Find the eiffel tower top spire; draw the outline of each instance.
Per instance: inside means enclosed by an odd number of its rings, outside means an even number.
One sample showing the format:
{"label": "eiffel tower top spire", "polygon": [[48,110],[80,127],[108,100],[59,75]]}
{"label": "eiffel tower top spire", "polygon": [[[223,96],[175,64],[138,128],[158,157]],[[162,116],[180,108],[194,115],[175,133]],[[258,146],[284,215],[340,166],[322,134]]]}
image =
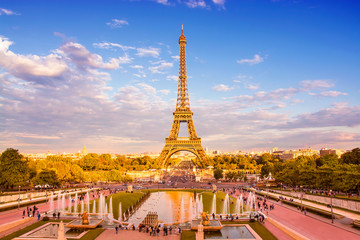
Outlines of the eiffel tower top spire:
{"label": "eiffel tower top spire", "polygon": [[190,104],[188,92],[187,78],[186,67],[186,61],[185,46],[187,42],[186,38],[183,33],[183,23],[182,26],[182,33],[179,39],[180,50],[179,69],[178,87],[177,98],[176,111],[190,111]]}

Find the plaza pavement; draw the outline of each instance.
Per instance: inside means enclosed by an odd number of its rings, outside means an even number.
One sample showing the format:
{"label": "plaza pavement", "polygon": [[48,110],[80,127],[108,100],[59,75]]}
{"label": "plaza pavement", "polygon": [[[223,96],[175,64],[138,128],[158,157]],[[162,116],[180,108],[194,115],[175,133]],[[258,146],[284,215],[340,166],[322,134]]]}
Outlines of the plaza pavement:
{"label": "plaza pavement", "polygon": [[[360,239],[360,230],[352,229],[348,226],[341,226],[341,223],[331,224],[331,220],[312,214],[308,214],[306,215],[300,211],[296,210],[296,208],[292,208],[287,206],[282,206],[281,203],[267,199],[267,202],[275,205],[275,209],[268,212],[268,217],[271,218],[285,226],[291,229],[309,239],[314,240],[353,240]],[[285,236],[279,233],[280,229],[272,225],[269,221],[265,221],[265,226],[279,239],[289,239],[287,235]],[[237,190],[236,195],[240,194]]]}
{"label": "plaza pavement", "polygon": [[[353,220],[360,220],[360,214],[355,213],[339,209],[335,208],[333,208],[333,212],[336,214],[338,214],[344,216]],[[303,205],[311,206],[325,211],[329,212],[332,210],[326,206],[308,201],[304,199],[302,201]],[[273,196],[277,198],[280,196],[287,197],[285,198],[289,199],[293,197],[286,196],[276,193],[264,191],[261,191],[262,193]],[[299,203],[301,203],[301,200],[296,198],[293,198],[293,201]]]}
{"label": "plaza pavement", "polygon": [[[14,221],[21,220],[23,217],[23,213],[24,209],[26,211],[27,207],[20,207],[20,209],[14,209],[3,212],[0,212],[0,225],[6,224]],[[25,224],[20,224],[22,225],[11,229],[4,232],[0,232],[0,238],[18,230],[28,225],[31,225],[28,223],[33,223],[37,221],[37,217],[36,217],[31,221]],[[50,209],[50,202],[47,202],[39,204],[35,204],[41,214],[49,211]],[[108,190],[102,190],[101,193],[103,193],[105,196],[110,194]],[[54,208],[56,208],[58,200],[54,200]],[[93,200],[92,194],[90,194],[90,200]],[[32,208],[33,208],[34,205],[28,206]],[[66,206],[68,205],[68,201],[66,201]]]}

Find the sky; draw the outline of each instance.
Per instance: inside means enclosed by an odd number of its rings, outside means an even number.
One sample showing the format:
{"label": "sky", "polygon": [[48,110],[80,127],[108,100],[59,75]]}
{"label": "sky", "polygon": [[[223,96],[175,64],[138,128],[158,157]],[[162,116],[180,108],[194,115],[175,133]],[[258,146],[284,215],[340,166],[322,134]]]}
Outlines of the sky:
{"label": "sky", "polygon": [[[160,152],[169,133],[176,104],[179,49],[178,39],[181,33],[181,24],[184,24],[184,34],[187,38],[186,53],[190,104],[197,133],[204,147],[225,152],[269,150],[276,146],[280,150],[310,148],[314,149],[329,148],[350,150],[360,145],[360,1],[298,0],[120,0],[55,1],[35,0],[0,0],[0,151],[12,147],[23,153],[59,152],[77,152],[85,146],[89,152],[123,154],[127,153]],[[186,136],[186,126],[181,126],[181,136]]]}

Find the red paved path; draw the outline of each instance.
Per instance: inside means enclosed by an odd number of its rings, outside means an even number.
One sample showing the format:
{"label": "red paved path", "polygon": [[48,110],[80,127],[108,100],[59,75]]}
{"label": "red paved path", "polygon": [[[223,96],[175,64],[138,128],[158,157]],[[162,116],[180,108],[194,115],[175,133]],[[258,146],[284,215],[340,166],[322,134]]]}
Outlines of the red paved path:
{"label": "red paved path", "polygon": [[[299,211],[290,209],[277,204],[275,204],[275,209],[269,212],[269,216],[275,220],[292,229],[306,237],[312,240],[355,240],[360,239],[360,230],[357,234],[348,231],[342,228],[335,226],[330,223],[330,220],[326,219],[329,223],[305,215]],[[292,239],[290,238],[283,238],[283,233],[280,233],[276,227],[271,224],[267,222],[265,225],[278,239]],[[267,202],[274,203],[274,202],[267,199]],[[239,195],[239,191],[235,194]]]}

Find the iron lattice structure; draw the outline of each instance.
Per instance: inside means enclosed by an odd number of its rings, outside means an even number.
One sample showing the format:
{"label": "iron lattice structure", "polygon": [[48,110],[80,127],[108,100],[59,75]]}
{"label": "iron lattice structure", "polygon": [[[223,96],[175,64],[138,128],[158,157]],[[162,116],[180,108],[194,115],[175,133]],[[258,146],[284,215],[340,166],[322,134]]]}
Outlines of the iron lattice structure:
{"label": "iron lattice structure", "polygon": [[[165,145],[159,157],[159,159],[163,166],[166,166],[170,157],[175,153],[181,151],[188,151],[194,154],[202,161],[206,160],[207,156],[201,144],[201,139],[197,135],[192,117],[193,113],[190,109],[190,104],[188,90],[186,67],[186,60],[185,47],[187,42],[182,29],[182,33],[179,39],[180,50],[179,69],[178,89],[177,96],[176,109],[174,113],[173,111],[174,118],[170,132],[169,137],[165,139]],[[189,137],[178,137],[181,122],[186,122],[188,131]]]}

